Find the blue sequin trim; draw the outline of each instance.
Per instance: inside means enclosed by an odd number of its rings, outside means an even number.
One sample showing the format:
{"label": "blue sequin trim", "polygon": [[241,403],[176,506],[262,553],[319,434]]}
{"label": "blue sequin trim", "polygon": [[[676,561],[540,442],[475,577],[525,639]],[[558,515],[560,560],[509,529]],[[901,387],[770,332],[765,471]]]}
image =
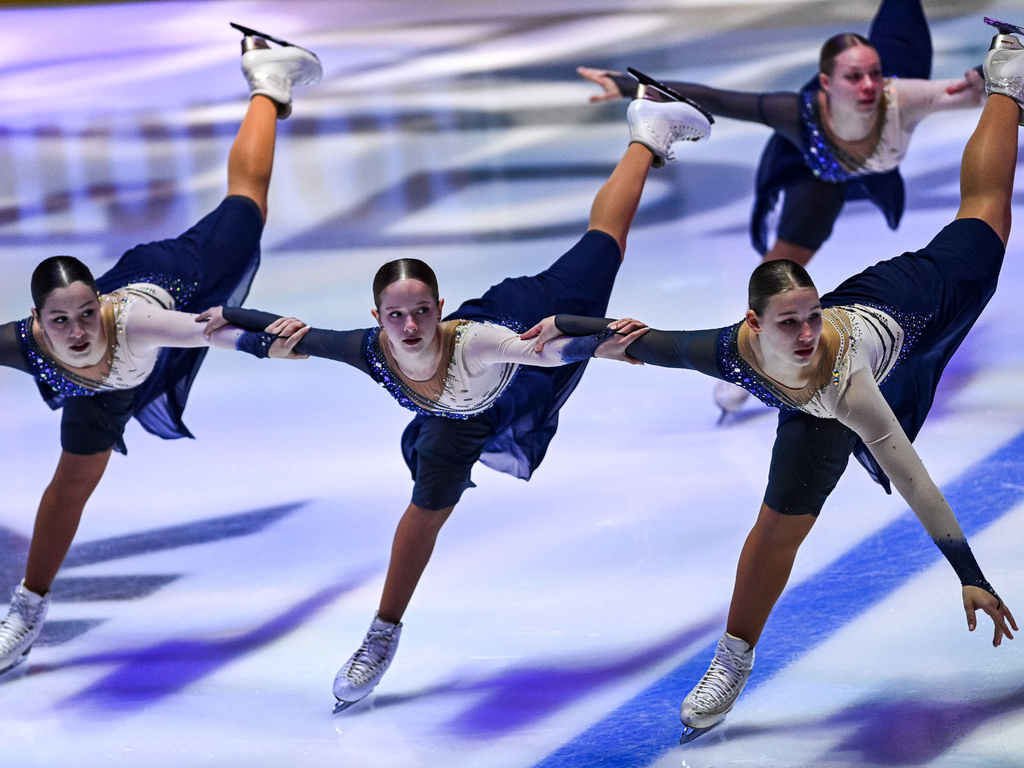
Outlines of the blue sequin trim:
{"label": "blue sequin trim", "polygon": [[[400,406],[421,415],[434,416],[463,420],[482,413],[482,410],[467,414],[448,411],[440,407],[433,410],[422,407],[414,397],[420,397],[407,388],[399,375],[391,369],[380,347],[379,337],[380,327],[374,327],[369,330],[363,344],[364,355],[372,378],[384,387]],[[525,332],[525,326],[512,319],[486,321],[506,327],[519,333]],[[501,392],[504,392],[513,383],[521,368],[517,367]]]}
{"label": "blue sequin trim", "polygon": [[198,280],[188,284],[182,279],[161,273],[148,273],[135,276],[128,280],[119,288],[138,283],[149,283],[164,289],[170,294],[175,303],[175,311],[188,311],[188,305],[195,295],[200,286]]}
{"label": "blue sequin trim", "polygon": [[740,356],[738,348],[738,334],[743,321],[734,325],[723,329],[717,340],[717,359],[720,370],[725,380],[744,388],[768,406],[786,410],[796,410],[795,405],[790,404],[782,393],[765,380]]}
{"label": "blue sequin trim", "polygon": [[17,332],[20,346],[24,355],[31,367],[31,372],[35,379],[53,391],[56,396],[66,397],[90,396],[99,391],[75,383],[64,376],[59,365],[42,353],[28,329],[29,317],[18,323]]}
{"label": "blue sequin trim", "polygon": [[816,177],[828,182],[838,183],[848,181],[855,176],[845,170],[835,157],[817,119],[814,101],[818,93],[818,89],[809,89],[802,92],[801,115],[803,144],[801,148],[801,152],[807,165]]}

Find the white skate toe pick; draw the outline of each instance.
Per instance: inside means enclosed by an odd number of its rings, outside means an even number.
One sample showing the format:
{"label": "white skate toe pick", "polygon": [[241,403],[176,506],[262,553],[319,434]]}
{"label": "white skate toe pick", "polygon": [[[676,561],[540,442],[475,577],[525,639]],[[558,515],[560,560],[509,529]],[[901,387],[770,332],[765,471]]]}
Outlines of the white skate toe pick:
{"label": "white skate toe pick", "polygon": [[370,693],[390,666],[395,655],[403,626],[401,622],[397,624],[383,621],[376,617],[359,648],[338,672],[334,680],[333,691],[338,702],[335,706],[334,713],[339,713],[361,700]]}
{"label": "white skate toe pick", "polygon": [[[293,86],[311,84],[319,81],[323,71],[318,57],[310,51],[266,34],[232,23],[233,27],[243,32],[241,67],[250,88],[250,97],[261,95],[268,97],[277,105],[278,119],[286,119],[291,113],[291,90]],[[282,46],[277,48],[270,48],[268,40]]]}
{"label": "white skate toe pick", "polygon": [[41,632],[50,601],[50,593],[39,595],[25,588],[23,581],[13,592],[8,614],[0,624],[0,675],[10,671],[25,661],[35,641]]}
{"label": "white skate toe pick", "polygon": [[695,733],[688,738],[685,731],[681,743],[691,740],[719,723],[732,708],[748,680],[754,660],[754,649],[741,639],[725,633],[719,641],[714,658],[708,670],[682,703],[680,715],[683,724]]}

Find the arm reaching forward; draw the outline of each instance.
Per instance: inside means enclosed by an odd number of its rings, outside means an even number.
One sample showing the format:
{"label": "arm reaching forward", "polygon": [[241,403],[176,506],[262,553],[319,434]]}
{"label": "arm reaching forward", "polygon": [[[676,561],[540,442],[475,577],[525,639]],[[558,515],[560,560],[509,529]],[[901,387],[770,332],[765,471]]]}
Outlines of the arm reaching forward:
{"label": "arm reaching forward", "polygon": [[962,583],[965,609],[970,631],[976,627],[975,610],[980,608],[990,615],[995,625],[993,645],[998,647],[1003,636],[1013,639],[1009,626],[1016,630],[1017,626],[1009,610],[985,579],[970,549],[960,526],[950,506],[929,475],[917,453],[867,368],[860,368],[852,374],[848,386],[838,402],[836,417],[839,421],[856,432],[956,571]]}

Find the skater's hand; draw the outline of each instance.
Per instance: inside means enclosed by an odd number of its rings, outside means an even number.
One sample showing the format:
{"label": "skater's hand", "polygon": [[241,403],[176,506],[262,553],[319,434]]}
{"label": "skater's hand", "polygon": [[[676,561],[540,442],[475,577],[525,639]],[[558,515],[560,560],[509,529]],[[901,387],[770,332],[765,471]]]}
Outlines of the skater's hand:
{"label": "skater's hand", "polygon": [[603,89],[603,93],[591,96],[589,100],[592,104],[607,100],[623,98],[617,84],[611,79],[610,75],[621,76],[621,72],[597,69],[580,66],[576,70],[579,75],[585,79],[595,83]]}
{"label": "skater's hand", "polygon": [[307,328],[307,324],[300,320],[290,317],[283,317],[277,319],[265,328],[265,332],[283,337],[290,337],[301,329]]}
{"label": "skater's hand", "polygon": [[952,95],[968,90],[972,90],[975,103],[980,103],[985,90],[985,84],[983,76],[975,69],[966,71],[963,79],[952,85],[947,88],[947,94]]}
{"label": "skater's hand", "polygon": [[998,647],[1001,643],[1003,636],[1014,639],[1009,627],[1017,632],[1018,628],[1012,615],[1007,606],[996,596],[981,588],[972,586],[963,586],[963,599],[969,631],[974,631],[977,625],[976,616],[976,610],[980,608],[992,618],[994,625],[993,647]]}
{"label": "skater's hand", "polygon": [[306,359],[310,356],[296,353],[293,349],[312,328],[293,318],[281,318],[266,329],[270,333],[278,333],[269,329],[279,325],[284,321],[288,324],[284,325],[284,332],[273,343],[268,351],[268,357],[278,359],[289,359],[293,360]]}
{"label": "skater's hand", "polygon": [[543,349],[546,343],[560,337],[565,335],[555,326],[555,316],[549,316],[519,336],[521,339],[526,340],[536,337],[537,340],[534,348],[536,352],[540,353]]}
{"label": "skater's hand", "polygon": [[600,344],[595,352],[595,357],[621,361],[637,365],[643,365],[642,361],[634,359],[626,354],[626,349],[635,341],[650,330],[648,326],[640,321],[630,318],[623,318],[610,323],[608,327],[615,331],[614,335]]}
{"label": "skater's hand", "polygon": [[203,330],[203,334],[207,340],[211,339],[213,333],[230,324],[223,318],[223,307],[218,306],[207,310],[196,316],[195,322],[200,323],[205,322],[206,326]]}

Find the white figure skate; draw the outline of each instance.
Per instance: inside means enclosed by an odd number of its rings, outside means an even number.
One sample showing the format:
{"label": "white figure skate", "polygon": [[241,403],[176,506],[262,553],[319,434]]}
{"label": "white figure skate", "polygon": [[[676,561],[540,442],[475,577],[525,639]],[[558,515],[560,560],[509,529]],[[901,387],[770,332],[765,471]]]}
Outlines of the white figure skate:
{"label": "white figure skate", "polygon": [[0,624],[0,675],[12,670],[25,661],[35,641],[41,632],[50,601],[50,593],[39,595],[25,588],[23,580],[20,585],[14,589],[8,614]]}
{"label": "white figure skate", "polygon": [[686,743],[702,735],[721,722],[734,705],[749,677],[754,661],[754,649],[741,639],[725,633],[719,641],[714,658],[708,670],[682,703],[680,717],[685,727],[679,743]]}
{"label": "white figure skate", "polygon": [[335,677],[333,689],[337,702],[333,710],[334,714],[342,712],[367,696],[373,689],[390,666],[396,653],[403,625],[382,621],[376,615],[360,647],[341,668]]}
{"label": "white figure skate", "polygon": [[[291,113],[291,90],[293,86],[310,84],[320,81],[322,70],[318,57],[308,50],[258,31],[231,22],[231,26],[243,32],[242,49],[242,70],[250,86],[250,96],[263,95],[269,98],[277,105],[278,119],[286,119]],[[271,48],[267,41],[274,43],[281,47]]]}

